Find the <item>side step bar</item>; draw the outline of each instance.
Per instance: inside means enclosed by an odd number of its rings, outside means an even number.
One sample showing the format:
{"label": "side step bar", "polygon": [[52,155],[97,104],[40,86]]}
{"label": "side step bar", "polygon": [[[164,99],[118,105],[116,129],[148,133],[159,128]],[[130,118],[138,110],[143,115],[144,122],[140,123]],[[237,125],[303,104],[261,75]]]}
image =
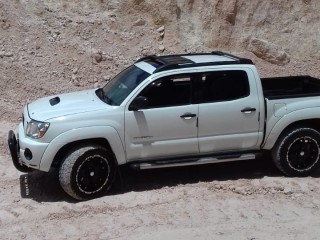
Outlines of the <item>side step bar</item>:
{"label": "side step bar", "polygon": [[213,157],[200,157],[191,159],[187,159],[183,160],[182,159],[176,160],[166,160],[147,162],[135,163],[129,165],[134,169],[140,170],[151,169],[161,168],[176,167],[184,166],[199,165],[215,163],[216,163],[245,160],[252,160],[256,158],[256,155],[252,153],[245,153],[247,154],[235,155],[225,155]]}

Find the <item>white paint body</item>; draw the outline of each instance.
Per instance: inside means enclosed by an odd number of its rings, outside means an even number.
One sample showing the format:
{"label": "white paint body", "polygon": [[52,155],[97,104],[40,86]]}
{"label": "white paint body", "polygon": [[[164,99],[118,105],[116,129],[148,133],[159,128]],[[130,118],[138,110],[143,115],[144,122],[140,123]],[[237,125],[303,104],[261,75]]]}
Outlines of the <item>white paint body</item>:
{"label": "white paint body", "polygon": [[[269,100],[264,98],[260,79],[254,65],[240,64],[236,65],[220,65],[175,69],[152,74],[145,80],[124,100],[120,106],[110,106],[99,99],[95,93],[95,90],[91,90],[59,95],[60,103],[51,107],[49,103],[50,97],[40,99],[26,106],[24,110],[24,123],[20,123],[18,136],[20,149],[20,159],[27,166],[43,171],[49,171],[55,156],[62,147],[69,143],[81,140],[87,140],[99,138],[108,141],[119,165],[126,164],[132,162],[180,156],[194,156],[205,154],[236,152],[248,152],[272,148],[282,131],[290,124],[300,120],[320,118],[320,98],[316,97]],[[242,70],[247,73],[249,81],[250,95],[244,98],[225,102],[208,103],[133,111],[128,110],[129,105],[138,94],[150,83],[164,76],[183,73],[196,73],[220,70]],[[26,125],[31,119],[50,123],[50,127],[44,136],[38,139],[31,139],[25,135]],[[135,65],[147,72],[152,73],[155,68],[143,62]],[[179,116],[187,113],[194,113],[199,118],[184,119]],[[23,153],[28,147],[33,154],[33,159],[27,160]],[[245,113],[240,111],[247,107],[256,108],[256,111]],[[214,61],[230,61],[229,58],[215,56]],[[197,56],[195,60],[202,62],[208,61],[208,56],[201,57]]]}

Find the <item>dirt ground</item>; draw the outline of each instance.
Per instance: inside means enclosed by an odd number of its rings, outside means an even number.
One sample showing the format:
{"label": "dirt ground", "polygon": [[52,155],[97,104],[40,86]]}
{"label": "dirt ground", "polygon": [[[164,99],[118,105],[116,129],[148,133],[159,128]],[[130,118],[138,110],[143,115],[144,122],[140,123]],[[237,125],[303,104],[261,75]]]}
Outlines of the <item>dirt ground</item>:
{"label": "dirt ground", "polygon": [[[59,185],[56,170],[48,173],[36,172],[24,174],[15,170],[4,146],[0,158],[0,233],[1,239],[160,239],[296,239],[319,239],[320,207],[320,171],[308,178],[285,178],[277,171],[267,156],[258,160],[202,166],[178,168],[137,172],[125,170],[125,184],[123,190],[115,189],[107,196],[84,202],[76,202],[66,195]],[[1,122],[1,139],[6,138],[6,128],[14,128],[15,123]]]}
{"label": "dirt ground", "polygon": [[[320,189],[320,171],[308,178],[286,178],[274,167],[269,156],[258,160],[232,163],[137,172],[125,171],[126,183],[122,190],[116,189],[108,196],[85,202],[75,202],[66,195],[59,185],[56,170],[48,173],[35,172],[28,174],[23,174],[14,169],[9,157],[6,141],[8,131],[17,127],[23,104],[22,100],[18,102],[11,100],[11,93],[23,100],[29,95],[27,89],[21,93],[13,91],[9,85],[10,91],[4,90],[4,99],[10,100],[0,102],[3,113],[0,119],[0,239],[182,239],[285,239],[319,239],[320,229]],[[320,78],[319,60],[293,60],[285,66],[273,65],[258,59],[252,54],[245,52],[241,55],[254,59],[261,76],[310,75]],[[77,90],[72,87],[65,88],[56,84],[49,94]],[[29,82],[27,86],[36,86],[40,81]],[[34,97],[41,97],[44,92],[38,92]],[[48,88],[51,82],[43,82]],[[89,88],[93,86],[85,86],[77,89]]]}
{"label": "dirt ground", "polygon": [[[214,0],[210,1],[100,0],[91,1],[71,0],[66,1],[32,0],[20,0],[8,1],[0,0],[0,239],[138,239],[172,239],[176,240],[203,239],[267,240],[272,239],[320,239],[320,170],[312,176],[304,178],[286,178],[276,169],[267,155],[260,160],[137,172],[126,170],[123,189],[115,189],[107,196],[84,202],[76,202],[64,193],[59,184],[56,170],[48,173],[34,172],[24,175],[13,168],[6,144],[8,131],[16,128],[21,117],[22,107],[27,103],[40,97],[104,85],[111,77],[136,59],[145,55],[202,52],[222,50],[253,59],[261,76],[309,75],[320,78],[319,37],[319,17],[320,1]],[[270,53],[276,48],[275,55],[285,52],[290,56],[290,62],[286,61],[277,65],[270,63]],[[261,45],[256,46],[263,56],[247,47],[256,38],[268,42],[267,46]]]}

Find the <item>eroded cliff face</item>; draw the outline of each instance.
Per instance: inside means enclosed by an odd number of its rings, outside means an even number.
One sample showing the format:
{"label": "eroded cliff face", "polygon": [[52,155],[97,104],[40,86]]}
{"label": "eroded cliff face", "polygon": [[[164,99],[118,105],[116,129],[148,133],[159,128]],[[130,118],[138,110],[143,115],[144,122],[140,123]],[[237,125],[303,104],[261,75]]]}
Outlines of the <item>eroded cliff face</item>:
{"label": "eroded cliff face", "polygon": [[[149,1],[135,0],[118,8],[121,13],[128,13],[124,17],[124,23],[128,23],[128,20],[140,16],[148,20],[149,25],[166,25],[166,35],[163,41],[167,42],[166,47],[170,48],[175,44],[183,48],[194,48],[201,49],[205,47],[211,49],[221,48],[236,51],[246,49],[251,39],[256,38],[265,40],[282,47],[291,55],[295,57],[317,57],[318,55],[320,44],[319,36],[320,32],[320,22],[319,18],[320,2],[315,0],[300,0],[290,1],[276,0],[272,1],[258,0],[216,0],[208,1],[202,0],[196,1],[192,0],[184,1],[162,1],[166,3],[160,3],[157,1]],[[172,42],[173,37],[176,41]]]}
{"label": "eroded cliff face", "polygon": [[[0,82],[0,115],[9,119],[11,115],[20,116],[20,108],[29,100],[42,96],[101,85],[117,72],[137,58],[149,54],[163,54],[193,52],[206,52],[214,50],[223,50],[231,52],[239,52],[252,58],[263,59],[276,68],[273,74],[286,73],[283,68],[300,60],[320,59],[320,39],[320,2],[316,0],[275,0],[271,1],[259,0],[170,0],[166,1],[144,0],[130,0],[126,1],[114,0],[94,0],[90,1],[74,0],[16,0],[10,1],[0,0],[0,67],[1,71]],[[309,73],[298,71],[305,75]]]}
{"label": "eroded cliff face", "polygon": [[[1,28],[6,31],[11,27],[17,27],[18,19],[13,16],[17,14],[20,18],[20,28],[37,27],[39,31],[54,29],[62,33],[68,33],[62,38],[67,42],[78,35],[83,40],[90,40],[94,43],[112,38],[107,33],[111,31],[120,33],[123,40],[111,43],[116,47],[124,43],[128,44],[131,35],[139,39],[138,46],[155,46],[162,40],[165,47],[168,51],[223,49],[238,51],[246,49],[251,39],[256,38],[264,40],[280,46],[294,57],[317,57],[320,47],[320,14],[320,2],[316,0],[275,0],[271,1],[259,0],[185,0],[172,0],[164,1],[146,0],[112,1],[102,0],[89,1],[75,0],[68,1],[34,0],[17,0],[10,3],[2,2]],[[155,35],[155,30],[161,26],[165,26],[165,33],[163,39]],[[134,49],[139,52],[139,47]]]}

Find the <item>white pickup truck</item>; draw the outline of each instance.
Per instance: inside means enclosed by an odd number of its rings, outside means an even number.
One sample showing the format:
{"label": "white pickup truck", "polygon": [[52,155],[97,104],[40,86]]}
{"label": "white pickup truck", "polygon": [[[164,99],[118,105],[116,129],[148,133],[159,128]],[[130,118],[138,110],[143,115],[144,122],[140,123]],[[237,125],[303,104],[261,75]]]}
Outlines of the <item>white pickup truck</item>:
{"label": "white pickup truck", "polygon": [[26,172],[35,169],[48,172],[52,167],[59,168],[59,180],[63,189],[72,197],[80,200],[94,198],[108,191],[114,182],[120,165],[128,165],[136,169],[145,169],[195,165],[232,161],[255,159],[258,153],[268,149],[272,152],[273,160],[278,169],[288,176],[307,176],[319,166],[320,140],[320,80],[309,76],[303,76],[260,79],[257,71],[252,61],[221,52],[213,52],[204,54],[191,54],[160,56],[150,56],[142,58],[116,76],[102,88],[42,98],[29,104],[24,108],[23,119],[19,126],[17,137],[13,131],[9,131],[8,141],[13,163],[18,170]]}

